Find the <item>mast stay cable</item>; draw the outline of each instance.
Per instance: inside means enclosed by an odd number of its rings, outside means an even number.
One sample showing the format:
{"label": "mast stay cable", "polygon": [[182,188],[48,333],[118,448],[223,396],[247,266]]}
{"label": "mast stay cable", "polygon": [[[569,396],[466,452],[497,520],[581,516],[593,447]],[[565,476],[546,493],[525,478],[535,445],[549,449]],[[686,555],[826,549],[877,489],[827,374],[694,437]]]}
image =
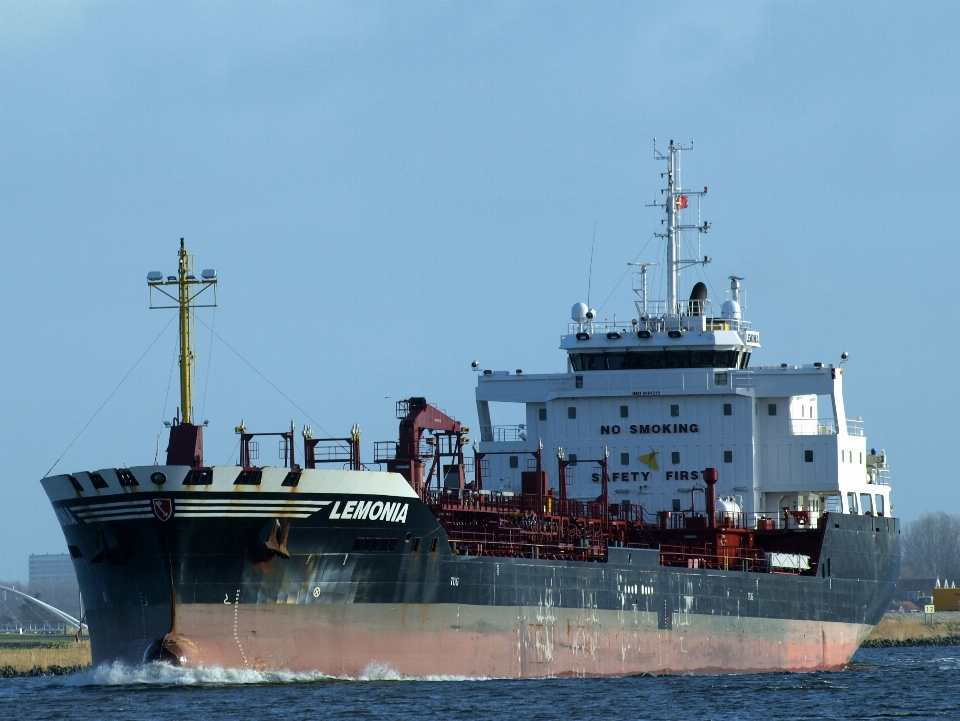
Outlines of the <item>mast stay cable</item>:
{"label": "mast stay cable", "polygon": [[196,320],[210,330],[211,334],[219,340],[230,350],[264,380],[296,409],[325,433],[331,435],[327,430],[298,405],[277,386],[234,348],[199,317],[195,317]]}
{"label": "mast stay cable", "polygon": [[47,477],[58,464],[87,428],[99,414],[147,354],[160,338],[177,316],[172,316],[171,318],[138,359],[100,406],[57,459],[43,477]]}

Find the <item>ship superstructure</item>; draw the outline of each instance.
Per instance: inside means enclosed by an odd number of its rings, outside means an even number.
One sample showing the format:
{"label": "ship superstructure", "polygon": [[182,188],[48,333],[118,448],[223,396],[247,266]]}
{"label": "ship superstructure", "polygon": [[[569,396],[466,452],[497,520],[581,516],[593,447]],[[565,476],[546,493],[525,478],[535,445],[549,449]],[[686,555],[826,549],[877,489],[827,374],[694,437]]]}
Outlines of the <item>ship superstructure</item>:
{"label": "ship superstructure", "polygon": [[[560,346],[569,354],[567,373],[536,375],[482,372],[477,390],[481,440],[470,449],[469,429],[420,396],[397,402],[398,441],[375,443],[373,462],[362,461],[359,425],[342,438],[318,438],[305,426],[299,452],[296,424],[279,432],[255,433],[240,422],[237,466],[207,466],[203,452],[203,428],[192,416],[192,311],[207,298],[214,303],[218,275],[210,269],[197,278],[181,238],[177,275],[148,274],[150,292],[167,298],[179,314],[181,405],[171,422],[166,463],[47,476],[42,482],[64,533],[83,595],[95,663],[164,661],[183,665],[278,669],[358,676],[375,665],[413,676],[443,674],[496,677],[589,676],[661,673],[842,669],[892,598],[899,571],[899,530],[890,508],[882,455],[866,453],[862,432],[844,416],[840,367],[754,368],[748,363],[760,337],[741,317],[740,278],[731,278],[731,295],[716,317],[701,283],[686,301],[678,298],[680,270],[695,261],[680,258],[678,233],[708,231],[707,223],[683,224],[690,196],[679,184],[679,148],[670,143],[665,195],[668,297],[663,303],[648,300],[645,265],[639,266],[637,319],[628,324],[602,323],[581,303]],[[527,423],[509,429],[492,425],[490,405],[497,402],[524,403]],[[259,465],[259,437],[279,439],[281,466]]]}
{"label": "ship superstructure", "polygon": [[[703,495],[690,490],[703,487],[702,468],[717,467],[720,477],[717,489],[725,504],[743,511],[776,517],[784,511],[805,513],[814,524],[821,511],[886,516],[890,513],[889,478],[885,455],[867,447],[861,420],[847,418],[843,398],[844,368],[820,362],[805,365],[749,366],[752,353],[760,347],[760,335],[742,315],[741,292],[743,278],[731,275],[729,297],[715,310],[704,283],[696,282],[687,301],[679,298],[681,268],[709,261],[681,259],[680,236],[683,231],[706,233],[709,223],[682,221],[691,199],[708,191],[688,191],[679,185],[681,147],[671,143],[662,158],[667,164],[664,197],[667,300],[648,301],[646,263],[635,274],[636,316],[629,322],[600,322],[584,302],[573,305],[572,320],[559,345],[567,354],[567,373],[539,374],[486,370],[480,374],[476,393],[480,428],[480,475],[483,488],[496,492],[520,493],[523,473],[534,469],[531,454],[540,446],[565,451],[567,495],[580,500],[593,500],[601,492],[599,467],[579,460],[609,456],[609,481],[614,500],[642,505],[649,512],[704,509]],[[494,425],[491,404],[524,404],[525,423],[516,425]],[[553,458],[548,465],[555,477],[558,462]]]}

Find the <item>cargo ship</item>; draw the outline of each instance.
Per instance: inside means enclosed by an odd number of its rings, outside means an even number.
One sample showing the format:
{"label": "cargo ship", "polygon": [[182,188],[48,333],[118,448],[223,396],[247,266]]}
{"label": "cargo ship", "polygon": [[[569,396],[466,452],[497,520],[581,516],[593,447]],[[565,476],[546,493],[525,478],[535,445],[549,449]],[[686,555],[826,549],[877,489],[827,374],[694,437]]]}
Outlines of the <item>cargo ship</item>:
{"label": "cargo ship", "polygon": [[[172,307],[179,315],[181,404],[171,422],[165,464],[50,475],[41,481],[61,525],[79,579],[95,663],[165,661],[176,665],[318,672],[338,677],[358,677],[380,667],[411,677],[442,675],[513,678],[841,670],[888,607],[899,575],[899,528],[892,511],[886,453],[867,448],[861,422],[846,418],[842,392],[845,364],[750,366],[761,336],[743,317],[742,277],[731,276],[729,296],[715,314],[706,284],[697,282],[687,300],[680,297],[681,270],[710,260],[699,253],[699,237],[711,227],[698,216],[707,188],[690,191],[680,185],[680,144],[654,154],[667,165],[662,196],[666,300],[649,299],[650,262],[635,266],[636,307],[630,322],[600,321],[586,303],[577,303],[559,346],[566,354],[565,372],[538,374],[483,369],[475,362],[479,440],[470,442],[468,428],[419,396],[398,402],[399,440],[374,444],[373,460],[362,461],[359,426],[340,438],[316,438],[309,427],[262,434],[240,425],[238,465],[210,467],[204,463],[203,431],[192,412],[194,308],[215,303],[217,273],[207,269],[198,277],[181,238],[176,275],[148,274],[152,307]],[[279,443],[282,466],[259,465],[259,444],[264,435]],[[508,403],[525,423],[494,425]],[[697,250],[684,259],[681,238]]]}

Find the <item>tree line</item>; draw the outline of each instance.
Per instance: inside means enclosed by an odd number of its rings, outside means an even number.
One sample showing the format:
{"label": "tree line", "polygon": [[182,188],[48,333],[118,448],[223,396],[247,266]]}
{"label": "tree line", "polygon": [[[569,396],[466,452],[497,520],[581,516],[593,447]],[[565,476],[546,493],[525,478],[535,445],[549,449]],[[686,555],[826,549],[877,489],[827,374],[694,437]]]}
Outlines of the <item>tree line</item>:
{"label": "tree line", "polygon": [[960,515],[952,515],[940,510],[923,514],[917,519],[906,524],[901,537],[901,578],[912,578],[947,579],[960,585]]}

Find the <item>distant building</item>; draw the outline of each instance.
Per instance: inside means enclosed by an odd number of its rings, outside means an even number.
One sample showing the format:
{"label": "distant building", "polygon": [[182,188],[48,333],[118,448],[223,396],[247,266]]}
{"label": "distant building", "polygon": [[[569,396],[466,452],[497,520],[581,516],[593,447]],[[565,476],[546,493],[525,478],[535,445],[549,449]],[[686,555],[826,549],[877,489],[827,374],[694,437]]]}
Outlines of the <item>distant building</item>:
{"label": "distant building", "polygon": [[75,580],[76,578],[72,560],[69,554],[43,554],[43,555],[29,555],[29,581],[31,585],[36,581],[52,581]]}
{"label": "distant building", "polygon": [[29,555],[29,574],[28,593],[33,596],[59,609],[76,617],[80,614],[79,588],[72,560],[69,554]]}

